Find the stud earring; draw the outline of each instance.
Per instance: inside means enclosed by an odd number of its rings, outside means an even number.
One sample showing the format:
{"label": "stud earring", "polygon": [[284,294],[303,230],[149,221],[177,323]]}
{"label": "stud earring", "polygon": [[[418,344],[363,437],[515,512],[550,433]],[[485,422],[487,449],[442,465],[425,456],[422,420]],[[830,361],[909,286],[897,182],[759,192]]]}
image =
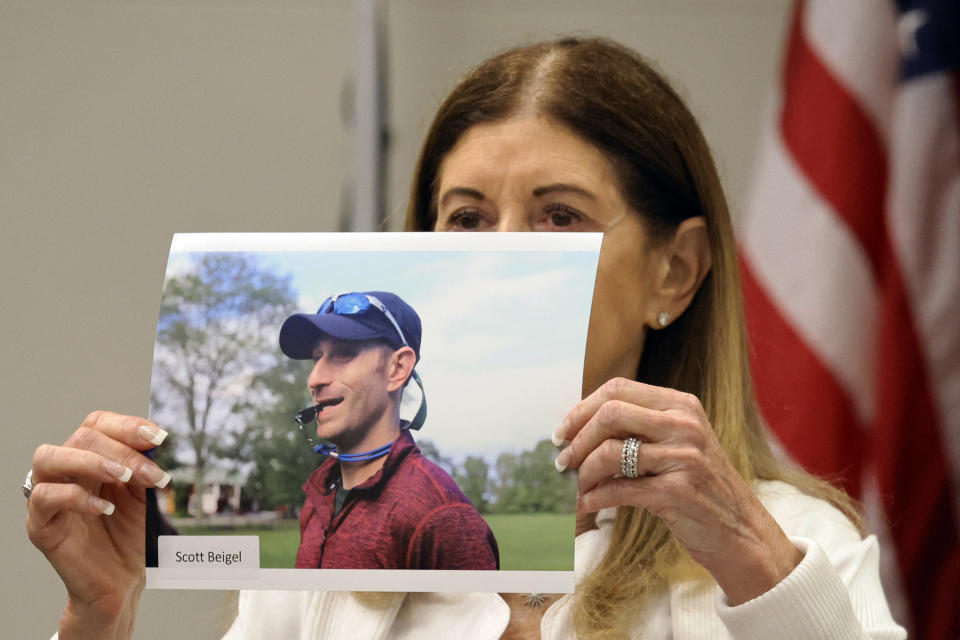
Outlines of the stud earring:
{"label": "stud earring", "polygon": [[669,314],[665,312],[659,312],[657,315],[657,321],[661,328],[666,327],[670,320]]}

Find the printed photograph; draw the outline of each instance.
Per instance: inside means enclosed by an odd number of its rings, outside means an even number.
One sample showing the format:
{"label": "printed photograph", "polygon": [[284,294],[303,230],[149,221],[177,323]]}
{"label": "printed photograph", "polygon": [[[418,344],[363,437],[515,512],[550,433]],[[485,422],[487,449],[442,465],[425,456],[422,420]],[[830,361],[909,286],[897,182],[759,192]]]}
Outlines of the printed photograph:
{"label": "printed photograph", "polygon": [[531,233],[526,250],[491,237],[437,239],[414,234],[377,234],[375,244],[359,242],[361,234],[176,235],[170,254],[160,307],[151,388],[151,417],[172,434],[152,455],[172,475],[172,483],[156,493],[156,507],[148,515],[148,566],[156,566],[156,535],[258,535],[261,569],[362,569],[572,571],[576,476],[556,472],[550,434],[580,396],[583,354],[599,245],[588,237],[572,250]]}

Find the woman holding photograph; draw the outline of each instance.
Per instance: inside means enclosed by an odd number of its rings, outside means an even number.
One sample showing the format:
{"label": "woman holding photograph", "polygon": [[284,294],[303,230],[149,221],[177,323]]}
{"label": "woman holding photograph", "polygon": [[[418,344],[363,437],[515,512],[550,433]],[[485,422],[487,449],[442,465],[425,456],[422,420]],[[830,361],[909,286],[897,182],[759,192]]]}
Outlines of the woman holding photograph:
{"label": "woman holding photograph", "polygon": [[[508,51],[484,62],[461,81],[441,107],[425,140],[414,179],[406,228],[423,231],[598,231],[604,234],[590,323],[581,400],[555,430],[558,470],[578,469],[577,593],[565,596],[470,594],[381,594],[245,592],[228,638],[341,637],[588,638],[904,638],[906,633],[892,620],[879,582],[877,539],[865,536],[850,499],[832,487],[775,459],[765,439],[752,397],[734,239],[723,194],[709,151],[693,117],[667,83],[636,53],[604,39],[563,39]],[[129,637],[143,581],[143,490],[163,477],[139,453],[160,435],[144,420],[96,412],[61,447],[41,446],[35,459],[27,531],[64,579],[70,597],[61,624],[61,637]],[[129,483],[119,483],[128,468],[136,471]]]}

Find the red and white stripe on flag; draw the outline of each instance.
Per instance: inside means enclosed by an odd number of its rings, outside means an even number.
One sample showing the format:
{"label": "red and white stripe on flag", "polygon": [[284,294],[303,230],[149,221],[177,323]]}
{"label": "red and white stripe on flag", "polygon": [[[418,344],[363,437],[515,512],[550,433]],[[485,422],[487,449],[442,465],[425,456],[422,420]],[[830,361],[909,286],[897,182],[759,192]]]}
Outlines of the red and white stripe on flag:
{"label": "red and white stripe on flag", "polygon": [[763,417],[786,453],[808,469],[837,482],[865,505],[868,527],[882,539],[884,586],[897,620],[910,629],[910,637],[923,640],[960,639],[960,217],[960,4],[955,0],[799,0],[793,13],[779,88],[762,143],[753,192],[737,224],[755,385]]}

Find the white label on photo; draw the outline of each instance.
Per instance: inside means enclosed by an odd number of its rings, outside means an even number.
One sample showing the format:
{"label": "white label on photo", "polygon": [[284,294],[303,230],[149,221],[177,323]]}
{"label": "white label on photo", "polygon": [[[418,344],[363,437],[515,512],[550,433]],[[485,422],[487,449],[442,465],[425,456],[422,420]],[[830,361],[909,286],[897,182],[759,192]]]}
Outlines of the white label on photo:
{"label": "white label on photo", "polygon": [[259,537],[255,536],[165,536],[158,536],[158,568],[163,579],[196,580],[224,579],[257,579],[260,570]]}

